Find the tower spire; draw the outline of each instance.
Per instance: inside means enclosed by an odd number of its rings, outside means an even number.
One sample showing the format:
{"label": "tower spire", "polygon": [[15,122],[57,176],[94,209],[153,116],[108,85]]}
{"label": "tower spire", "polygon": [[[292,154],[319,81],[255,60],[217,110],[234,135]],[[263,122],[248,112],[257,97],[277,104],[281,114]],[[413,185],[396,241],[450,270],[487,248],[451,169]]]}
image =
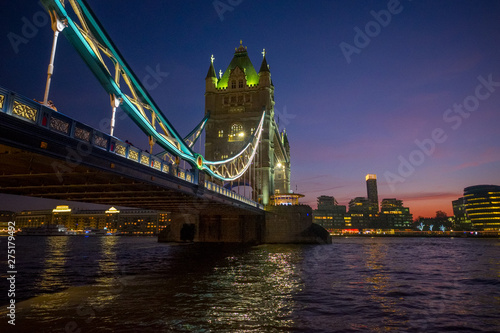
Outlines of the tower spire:
{"label": "tower spire", "polygon": [[235,53],[238,53],[247,52],[247,48],[248,47],[244,46],[243,47],[242,40],[240,40],[240,44],[238,48],[235,48]]}
{"label": "tower spire", "polygon": [[211,61],[208,72],[206,78],[206,79],[211,78],[217,78],[216,75],[215,69],[214,68],[213,63],[215,59],[212,53],[210,60],[212,60]]}
{"label": "tower spire", "polygon": [[263,58],[259,72],[259,73],[264,72],[270,72],[269,68],[269,64],[268,66],[266,58],[267,51],[266,53],[265,47],[262,52]]}

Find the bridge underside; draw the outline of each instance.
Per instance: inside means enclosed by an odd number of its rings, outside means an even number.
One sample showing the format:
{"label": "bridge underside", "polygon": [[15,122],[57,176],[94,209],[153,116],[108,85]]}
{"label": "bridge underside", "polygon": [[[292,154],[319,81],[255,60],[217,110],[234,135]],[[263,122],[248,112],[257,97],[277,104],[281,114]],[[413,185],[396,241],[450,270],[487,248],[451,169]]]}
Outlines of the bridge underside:
{"label": "bridge underside", "polygon": [[236,213],[239,209],[230,203],[220,202],[222,203],[210,202],[205,198],[178,192],[182,189],[182,185],[178,184],[173,189],[151,184],[155,182],[155,176],[149,176],[150,181],[136,179],[119,175],[83,165],[71,165],[64,161],[0,144],[0,193],[43,198],[65,200],[113,206],[133,207],[151,209],[173,212],[197,212],[201,213],[208,211],[212,213],[219,212]]}
{"label": "bridge underside", "polygon": [[173,176],[92,147],[83,149],[81,142],[4,115],[0,113],[0,148],[0,193],[100,204],[112,206],[134,207],[180,213],[230,215],[238,214],[251,215],[262,215],[263,211],[217,193],[208,191],[201,185],[193,184]]}

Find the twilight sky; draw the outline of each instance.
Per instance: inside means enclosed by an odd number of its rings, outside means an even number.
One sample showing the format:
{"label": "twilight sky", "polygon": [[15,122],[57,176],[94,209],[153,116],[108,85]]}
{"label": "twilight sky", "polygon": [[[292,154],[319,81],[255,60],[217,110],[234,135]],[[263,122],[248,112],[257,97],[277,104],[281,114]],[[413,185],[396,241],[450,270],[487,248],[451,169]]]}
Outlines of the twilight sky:
{"label": "twilight sky", "polygon": [[[315,207],[318,195],[332,195],[343,205],[355,196],[366,196],[365,175],[370,172],[378,175],[379,199],[396,197],[403,200],[415,216],[433,216],[438,209],[452,215],[451,201],[461,196],[464,187],[479,184],[500,184],[500,1],[430,1],[269,1],[265,0],[175,1],[159,1],[88,0],[89,4],[128,63],[181,135],[187,134],[203,117],[205,78],[213,53],[216,72],[226,69],[241,38],[256,69],[260,66],[262,48],[266,49],[275,90],[275,112],[280,115],[280,127],[287,130],[291,146],[292,162],[292,188],[307,196],[301,201]],[[17,1],[4,4],[0,29],[2,52],[0,64],[0,86],[42,101],[53,34],[47,14],[36,1]],[[50,97],[61,112],[95,127],[104,129],[111,112],[109,97],[62,34],[59,39]],[[118,119],[115,135],[147,150],[147,137],[128,119]],[[0,209],[54,208],[55,202],[0,195]]]}

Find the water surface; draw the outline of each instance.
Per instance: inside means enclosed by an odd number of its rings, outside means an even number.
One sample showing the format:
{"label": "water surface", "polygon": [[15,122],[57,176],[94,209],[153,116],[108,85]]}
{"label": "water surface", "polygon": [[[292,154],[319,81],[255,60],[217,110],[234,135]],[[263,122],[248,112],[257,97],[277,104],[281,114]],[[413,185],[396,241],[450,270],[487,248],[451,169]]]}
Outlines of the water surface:
{"label": "water surface", "polygon": [[[335,238],[332,245],[263,245],[250,247],[189,244],[161,244],[151,237],[59,237],[17,237],[16,242],[17,259],[16,302],[16,330],[7,324],[4,305],[1,311],[0,332],[7,332],[99,332],[397,332],[500,332],[500,239],[416,238]],[[6,304],[5,270],[2,270],[2,304]],[[6,249],[6,238],[0,238],[0,248]]]}

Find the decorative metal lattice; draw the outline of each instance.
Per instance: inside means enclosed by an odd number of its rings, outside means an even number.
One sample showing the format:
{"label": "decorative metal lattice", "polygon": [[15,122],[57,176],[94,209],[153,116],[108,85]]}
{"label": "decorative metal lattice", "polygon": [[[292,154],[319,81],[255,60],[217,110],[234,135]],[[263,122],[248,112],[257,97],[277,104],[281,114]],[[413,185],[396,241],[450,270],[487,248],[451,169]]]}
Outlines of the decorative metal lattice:
{"label": "decorative metal lattice", "polygon": [[51,116],[50,123],[50,128],[57,131],[67,134],[69,133],[69,126],[70,126],[69,122],[65,121],[52,117]]}
{"label": "decorative metal lattice", "polygon": [[103,148],[107,148],[108,143],[108,139],[105,138],[99,135],[95,135],[94,138],[94,144],[98,146]]}
{"label": "decorative metal lattice", "polygon": [[13,114],[29,120],[35,122],[36,120],[37,110],[25,104],[21,103],[17,101],[14,101]]}
{"label": "decorative metal lattice", "polygon": [[74,136],[79,139],[85,141],[90,142],[90,131],[86,130],[82,128],[76,127],[75,130]]}

